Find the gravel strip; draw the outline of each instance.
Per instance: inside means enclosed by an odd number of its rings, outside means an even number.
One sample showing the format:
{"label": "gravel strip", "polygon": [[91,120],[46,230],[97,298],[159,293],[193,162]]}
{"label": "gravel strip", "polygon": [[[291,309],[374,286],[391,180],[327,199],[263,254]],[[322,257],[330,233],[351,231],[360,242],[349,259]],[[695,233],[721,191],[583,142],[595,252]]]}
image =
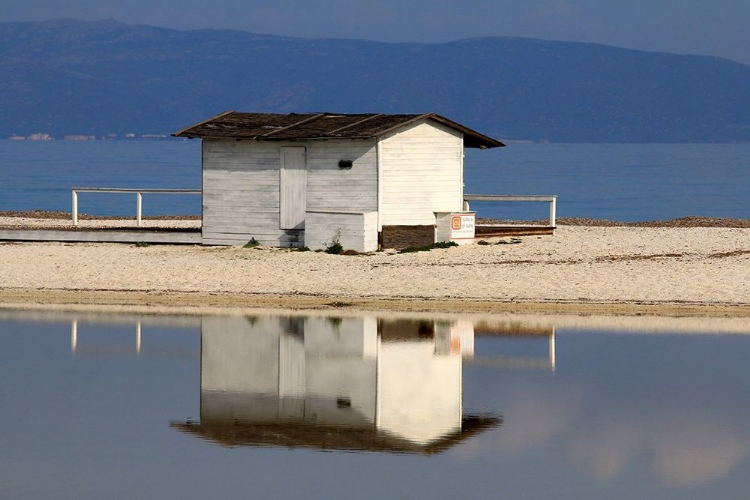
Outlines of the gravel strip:
{"label": "gravel strip", "polygon": [[[628,222],[589,218],[557,218],[556,222],[558,226],[616,227],[651,227],[655,228],[664,227],[682,227],[686,228],[705,227],[734,228],[750,228],[750,219],[715,218],[709,217],[690,216],[676,219],[632,222]],[[548,225],[548,219],[528,221],[519,221],[495,219],[486,219],[480,218],[476,223],[486,225]]]}

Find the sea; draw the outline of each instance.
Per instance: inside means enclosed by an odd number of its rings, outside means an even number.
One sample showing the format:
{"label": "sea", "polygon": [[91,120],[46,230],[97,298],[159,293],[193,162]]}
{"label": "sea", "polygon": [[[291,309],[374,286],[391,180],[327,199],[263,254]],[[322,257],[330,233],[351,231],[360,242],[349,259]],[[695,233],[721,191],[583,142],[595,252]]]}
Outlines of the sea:
{"label": "sea", "polygon": [[[750,218],[750,144],[579,144],[511,143],[506,147],[487,150],[467,150],[465,161],[465,194],[557,195],[557,217],[599,218],[626,221],[665,220],[689,216]],[[28,141],[0,140],[0,211],[44,210],[71,211],[71,188],[78,187],[149,188],[201,188],[201,153],[199,140],[169,140],[59,141]],[[79,211],[95,215],[135,215],[135,194],[83,193],[79,195]],[[481,217],[512,219],[545,219],[548,215],[548,204],[544,202],[519,203],[475,202],[470,206]],[[144,215],[198,215],[201,211],[200,196],[146,194],[143,203]]]}

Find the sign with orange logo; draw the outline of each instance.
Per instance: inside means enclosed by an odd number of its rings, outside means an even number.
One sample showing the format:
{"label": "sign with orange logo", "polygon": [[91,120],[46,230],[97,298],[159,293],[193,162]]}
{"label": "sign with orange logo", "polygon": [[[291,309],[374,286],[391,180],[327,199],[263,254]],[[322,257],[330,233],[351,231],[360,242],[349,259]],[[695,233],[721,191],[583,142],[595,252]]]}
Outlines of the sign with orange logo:
{"label": "sign with orange logo", "polygon": [[451,234],[450,236],[451,240],[456,239],[473,239],[475,235],[475,214],[455,214],[451,216]]}

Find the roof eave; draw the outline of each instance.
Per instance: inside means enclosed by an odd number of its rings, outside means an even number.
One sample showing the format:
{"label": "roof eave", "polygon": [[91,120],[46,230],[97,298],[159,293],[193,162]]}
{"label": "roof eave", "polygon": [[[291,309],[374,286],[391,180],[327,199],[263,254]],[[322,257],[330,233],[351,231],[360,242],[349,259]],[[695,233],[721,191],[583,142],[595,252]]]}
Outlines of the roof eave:
{"label": "roof eave", "polygon": [[[294,128],[299,125],[319,118],[325,114],[317,113],[298,122],[266,134],[258,136],[226,135],[215,136],[210,133],[203,133],[199,130],[203,125],[236,112],[229,110],[209,118],[172,134],[173,137],[194,138],[217,140],[238,140],[291,141],[353,140],[376,140],[392,132],[423,120],[431,120],[463,134],[464,147],[469,148],[487,149],[497,147],[505,147],[503,143],[435,113],[427,113],[416,115],[409,119],[387,128],[370,134],[353,136],[349,135],[340,136],[334,135],[323,136],[286,138],[282,137],[273,137],[276,133]],[[362,123],[379,115],[374,115],[356,123]],[[351,124],[335,131],[343,130],[351,126]]]}
{"label": "roof eave", "polygon": [[198,138],[207,140],[254,141],[283,142],[316,141],[349,140],[374,140],[377,138],[371,135],[363,136],[330,136],[302,137],[292,138],[265,136],[219,136],[185,133],[180,132],[180,135],[171,134],[176,137],[185,137],[191,139]]}
{"label": "roof eave", "polygon": [[234,110],[228,110],[206,119],[202,121],[189,126],[179,131],[172,133],[171,136],[176,137],[186,137],[191,138],[202,137],[199,135],[193,134],[189,134],[189,130],[193,129],[214,120],[235,112]]}
{"label": "roof eave", "polygon": [[[498,147],[505,147],[506,145],[502,142],[480,133],[476,131],[442,116],[431,112],[429,118],[437,122],[461,132],[464,136],[465,147],[483,149],[488,149]],[[472,138],[467,142],[466,136]]]}
{"label": "roof eave", "polygon": [[[505,144],[497,140],[475,131],[469,128],[435,113],[425,113],[382,131],[378,132],[377,137],[381,137],[389,133],[416,122],[427,119],[430,119],[464,134],[464,147],[482,149],[488,149],[496,147],[505,147]],[[466,139],[467,135],[471,138],[468,142]]]}

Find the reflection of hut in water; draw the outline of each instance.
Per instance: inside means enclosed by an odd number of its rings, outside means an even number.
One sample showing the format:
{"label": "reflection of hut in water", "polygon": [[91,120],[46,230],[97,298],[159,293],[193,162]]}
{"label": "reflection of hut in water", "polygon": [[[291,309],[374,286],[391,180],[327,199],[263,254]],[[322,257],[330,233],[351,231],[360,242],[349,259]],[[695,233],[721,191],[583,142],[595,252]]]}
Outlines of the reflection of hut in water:
{"label": "reflection of hut in water", "polygon": [[462,358],[447,324],[418,322],[380,322],[374,318],[291,318],[263,317],[252,320],[234,317],[209,317],[204,319],[202,332],[200,423],[172,423],[175,427],[227,445],[276,446],[373,451],[436,453],[485,429],[500,424],[495,416],[464,416],[462,408]]}

